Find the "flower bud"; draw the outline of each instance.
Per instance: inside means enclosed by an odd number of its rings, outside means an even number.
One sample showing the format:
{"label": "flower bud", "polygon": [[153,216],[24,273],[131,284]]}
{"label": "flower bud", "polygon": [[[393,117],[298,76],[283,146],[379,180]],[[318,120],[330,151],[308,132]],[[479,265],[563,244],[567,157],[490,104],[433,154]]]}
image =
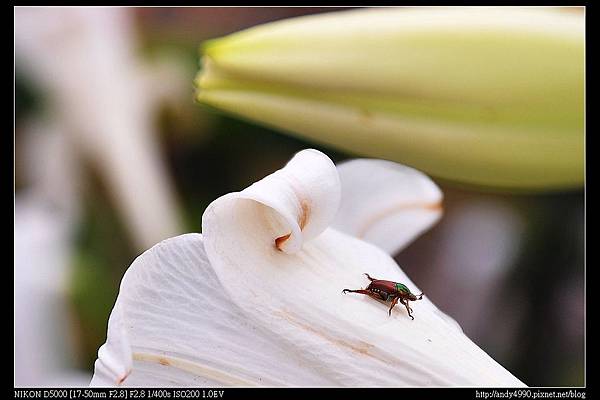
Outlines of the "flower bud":
{"label": "flower bud", "polygon": [[351,153],[402,162],[437,177],[470,185],[522,190],[542,190],[563,189],[582,185],[584,172],[584,17],[580,12],[551,8],[461,8],[388,8],[352,10],[297,18],[265,24],[204,43],[202,69],[196,79],[198,101],[239,116],[327,146],[333,146]]}

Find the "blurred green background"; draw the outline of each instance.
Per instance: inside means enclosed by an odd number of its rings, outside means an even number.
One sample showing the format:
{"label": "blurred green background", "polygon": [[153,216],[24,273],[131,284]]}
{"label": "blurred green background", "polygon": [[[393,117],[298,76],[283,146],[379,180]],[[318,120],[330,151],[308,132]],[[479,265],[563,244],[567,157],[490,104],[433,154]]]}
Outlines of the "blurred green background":
{"label": "blurred green background", "polygon": [[[579,386],[584,384],[584,190],[540,195],[511,195],[470,191],[438,182],[444,193],[445,214],[440,223],[395,258],[403,269],[436,305],[458,321],[471,339],[516,376],[529,386]],[[157,103],[152,116],[161,162],[171,182],[179,233],[200,231],[201,216],[206,206],[220,195],[241,189],[284,165],[295,152],[308,147],[319,148],[337,162],[358,156],[323,147],[232,118],[194,102],[193,78],[198,68],[200,43],[205,39],[216,37],[264,22],[300,15],[333,11],[337,8],[125,8],[136,42],[135,55],[141,63],[152,63],[166,58],[177,66],[173,82],[188,82],[168,99]],[[78,186],[76,190],[77,210],[68,234],[68,269],[65,294],[71,341],[69,365],[91,376],[97,349],[105,340],[107,320],[117,294],[120,280],[128,265],[144,250],[129,227],[111,183],[102,170],[103,164],[80,155],[77,159]],[[43,146],[30,138],[30,121],[57,113],[52,97],[17,54],[15,85],[16,142],[15,193],[18,202],[36,183],[29,171],[32,163],[40,162],[31,146]],[[168,85],[172,76],[168,74],[160,81]]]}

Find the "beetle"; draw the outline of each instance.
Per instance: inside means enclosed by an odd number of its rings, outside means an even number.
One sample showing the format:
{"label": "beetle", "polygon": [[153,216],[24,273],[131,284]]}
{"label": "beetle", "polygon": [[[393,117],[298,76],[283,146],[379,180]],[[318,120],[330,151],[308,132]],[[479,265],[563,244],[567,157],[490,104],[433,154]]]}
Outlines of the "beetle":
{"label": "beetle", "polygon": [[385,302],[391,299],[391,305],[388,311],[388,315],[391,316],[392,310],[399,300],[404,306],[405,306],[410,317],[414,320],[412,314],[412,310],[409,305],[409,301],[422,300],[423,293],[416,295],[411,292],[408,287],[401,283],[391,281],[375,279],[365,273],[366,276],[371,282],[367,288],[358,290],[343,289],[342,293],[345,294],[349,292],[352,293],[358,293],[367,295],[377,300],[381,300]]}

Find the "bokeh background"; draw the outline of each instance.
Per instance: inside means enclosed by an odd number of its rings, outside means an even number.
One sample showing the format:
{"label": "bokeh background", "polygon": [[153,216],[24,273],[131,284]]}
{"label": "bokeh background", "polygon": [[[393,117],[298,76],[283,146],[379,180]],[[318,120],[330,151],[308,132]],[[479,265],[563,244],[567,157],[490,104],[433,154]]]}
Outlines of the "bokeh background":
{"label": "bokeh background", "polygon": [[[316,145],[230,117],[194,102],[193,81],[198,68],[200,42],[261,23],[295,16],[340,10],[336,8],[107,8],[81,10],[76,8],[15,8],[15,349],[15,385],[88,385],[98,347],[105,341],[107,321],[123,274],[135,257],[162,239],[186,232],[198,232],[204,207],[220,195],[243,188],[284,165],[295,152],[308,147],[320,149],[337,161],[359,156]],[[399,264],[437,306],[457,320],[471,339],[516,376],[530,386],[584,386],[584,190],[548,194],[518,195],[468,190],[452,184],[438,181],[445,195],[445,213],[440,223],[395,257]]]}

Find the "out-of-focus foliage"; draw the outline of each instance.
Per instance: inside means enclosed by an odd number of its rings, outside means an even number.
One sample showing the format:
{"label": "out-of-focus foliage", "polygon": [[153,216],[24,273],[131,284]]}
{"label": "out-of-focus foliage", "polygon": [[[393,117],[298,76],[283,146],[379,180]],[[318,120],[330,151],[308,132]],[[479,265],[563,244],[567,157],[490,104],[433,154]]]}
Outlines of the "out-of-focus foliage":
{"label": "out-of-focus foliage", "polygon": [[120,280],[128,265],[135,256],[133,247],[106,191],[91,167],[88,171],[89,181],[85,188],[87,189],[84,214],[75,233],[75,250],[72,260],[73,270],[72,275],[71,298],[75,312],[82,350],[79,361],[82,368],[87,368],[93,364],[98,347],[105,339],[106,324],[117,294]]}
{"label": "out-of-focus foliage", "polygon": [[33,84],[25,78],[19,74],[16,74],[15,79],[15,121],[20,122],[29,114],[38,111],[41,106],[42,98],[41,94]]}

